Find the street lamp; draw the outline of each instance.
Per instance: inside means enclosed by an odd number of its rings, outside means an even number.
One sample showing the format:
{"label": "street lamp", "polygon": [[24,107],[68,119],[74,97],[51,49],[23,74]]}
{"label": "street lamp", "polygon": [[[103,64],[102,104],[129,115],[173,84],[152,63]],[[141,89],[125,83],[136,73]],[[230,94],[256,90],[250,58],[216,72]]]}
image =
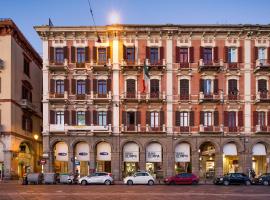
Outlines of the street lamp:
{"label": "street lamp", "polygon": [[38,134],[34,134],[34,136],[33,136],[35,140],[38,140],[39,137]]}

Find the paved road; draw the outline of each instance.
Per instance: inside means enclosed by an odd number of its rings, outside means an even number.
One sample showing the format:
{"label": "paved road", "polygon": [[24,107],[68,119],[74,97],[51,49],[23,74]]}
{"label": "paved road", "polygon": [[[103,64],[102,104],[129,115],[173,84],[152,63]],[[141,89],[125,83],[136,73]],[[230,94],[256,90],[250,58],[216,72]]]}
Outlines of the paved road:
{"label": "paved road", "polygon": [[82,186],[78,185],[29,185],[25,186],[17,184],[15,181],[11,183],[0,183],[0,200],[56,200],[84,200],[88,199],[103,200],[137,200],[135,199],[144,200],[160,200],[158,199],[175,200],[179,199],[188,200],[215,200],[219,199],[234,200],[239,200],[243,199],[248,200],[252,200],[256,199],[261,200],[270,200],[270,186],[227,186],[229,187],[210,185],[186,186],[169,186],[165,185],[145,186],[141,185],[137,186],[115,185],[111,186],[95,185]]}

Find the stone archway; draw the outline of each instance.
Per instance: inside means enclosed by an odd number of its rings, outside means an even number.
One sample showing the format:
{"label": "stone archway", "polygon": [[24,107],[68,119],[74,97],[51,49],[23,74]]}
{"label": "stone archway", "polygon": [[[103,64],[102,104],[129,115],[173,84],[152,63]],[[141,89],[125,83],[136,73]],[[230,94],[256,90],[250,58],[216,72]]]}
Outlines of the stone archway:
{"label": "stone archway", "polygon": [[18,170],[17,168],[18,175],[20,178],[24,176],[25,173],[32,172],[34,171],[34,153],[32,147],[28,142],[24,141],[20,143],[17,156],[17,162]]}
{"label": "stone archway", "polygon": [[201,144],[199,148],[199,169],[200,171],[199,176],[203,179],[212,179],[215,177],[216,165],[216,153],[217,151],[215,145],[211,142],[208,141]]}
{"label": "stone archway", "polygon": [[67,143],[63,141],[59,141],[55,143],[54,142],[53,151],[53,164],[54,172],[59,173],[68,173],[70,169],[68,169],[69,155],[69,148]]}

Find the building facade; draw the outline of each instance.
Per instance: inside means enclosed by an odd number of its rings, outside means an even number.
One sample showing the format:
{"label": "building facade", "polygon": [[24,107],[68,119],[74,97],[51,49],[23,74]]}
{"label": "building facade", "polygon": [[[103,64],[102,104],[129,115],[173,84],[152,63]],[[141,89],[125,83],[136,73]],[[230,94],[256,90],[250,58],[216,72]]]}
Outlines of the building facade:
{"label": "building facade", "polygon": [[42,127],[42,114],[41,110],[42,90],[42,59],[26,39],[12,20],[8,19],[1,19],[0,22],[0,125],[0,179],[5,178],[15,178],[22,177],[25,172],[30,171],[40,171],[41,167],[38,165],[38,161],[41,157],[42,153],[42,137],[41,133]]}
{"label": "building facade", "polygon": [[[120,180],[127,175],[137,170],[147,170],[159,178],[183,171],[192,172],[204,178],[209,178],[229,172],[246,172],[253,167],[257,174],[269,172],[270,144],[269,76],[270,62],[270,26],[258,25],[111,25],[96,27],[69,27],[39,26],[35,27],[43,42],[43,157],[47,160],[45,171],[71,172],[77,169],[82,176],[94,170],[111,172],[116,180]],[[96,41],[99,36],[102,42]]]}

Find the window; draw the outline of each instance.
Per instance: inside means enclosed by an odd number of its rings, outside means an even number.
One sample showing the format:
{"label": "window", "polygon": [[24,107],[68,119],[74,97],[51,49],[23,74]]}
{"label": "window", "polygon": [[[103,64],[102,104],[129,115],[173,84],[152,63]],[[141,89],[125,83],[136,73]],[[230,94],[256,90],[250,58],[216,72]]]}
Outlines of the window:
{"label": "window", "polygon": [[81,95],[79,94],[85,94],[85,86],[86,88],[85,84],[85,80],[77,80],[77,94]]}
{"label": "window", "polygon": [[55,62],[58,63],[63,63],[64,61],[64,49],[62,48],[55,48]]}
{"label": "window", "polygon": [[136,81],[133,79],[127,79],[126,82],[126,86],[127,96],[131,98],[135,98],[135,93],[136,89],[135,87]]}
{"label": "window", "polygon": [[159,112],[151,112],[151,116],[150,114],[151,118],[150,126],[153,128],[155,128],[159,126]]}
{"label": "window", "polygon": [[231,79],[229,80],[228,81],[228,94],[231,95],[237,95],[238,90],[237,87],[237,80],[235,79]]}
{"label": "window", "polygon": [[265,124],[266,120],[266,117],[265,112],[258,112],[258,125],[262,126],[262,127],[266,126],[266,122]]}
{"label": "window", "polygon": [[64,123],[64,112],[62,111],[57,111],[55,115],[56,115],[56,124],[61,125],[65,124]]}
{"label": "window", "polygon": [[23,115],[22,118],[22,129],[26,131],[32,132],[32,118],[29,116]]}
{"label": "window", "polygon": [[106,58],[106,48],[98,48],[98,61],[100,62],[104,62],[105,63],[107,59]]}
{"label": "window", "polygon": [[106,95],[107,93],[107,84],[106,80],[98,80],[98,94],[102,95]]}
{"label": "window", "polygon": [[126,48],[126,57],[128,62],[134,62],[135,60],[134,55],[135,55],[134,51],[135,53],[135,48]]}
{"label": "window", "polygon": [[32,102],[32,93],[30,89],[23,85],[22,88],[22,99],[25,99],[31,102]]}
{"label": "window", "polygon": [[103,111],[99,111],[98,114],[98,124],[99,126],[103,126],[107,125],[107,112]]}
{"label": "window", "polygon": [[236,56],[237,52],[237,49],[233,47],[234,48],[228,48],[228,61],[229,63],[233,63],[237,62],[237,54]]}
{"label": "window", "polygon": [[266,48],[262,47],[261,47],[259,48],[258,49],[258,59],[261,61],[259,62],[263,62],[266,58]]}
{"label": "window", "polygon": [[24,72],[29,78],[30,76],[30,63],[25,57],[24,59]]}
{"label": "window", "polygon": [[158,48],[150,48],[150,62],[151,64],[155,64],[158,63],[159,58],[158,57]]}
{"label": "window", "polygon": [[135,112],[127,112],[127,125],[135,125]]}
{"label": "window", "polygon": [[84,63],[85,61],[85,48],[77,48],[77,62],[80,63]]}
{"label": "window", "polygon": [[258,92],[266,93],[267,91],[267,80],[263,79],[259,79],[257,83],[258,83]]}
{"label": "window", "polygon": [[189,80],[187,79],[181,79],[180,82],[180,95],[181,99],[188,99],[189,95]]}
{"label": "window", "polygon": [[228,112],[228,127],[232,127],[232,128],[236,127],[236,112],[232,111]]}
{"label": "window", "polygon": [[188,63],[188,48],[180,48],[180,63]]}
{"label": "window", "polygon": [[55,90],[57,94],[63,94],[64,92],[64,81],[62,80],[56,80],[56,90]]}
{"label": "window", "polygon": [[204,112],[204,126],[208,127],[206,126],[212,126],[212,112]]}
{"label": "window", "polygon": [[204,91],[203,91],[205,95],[207,95],[211,94],[212,89],[210,88],[212,88],[211,83],[212,85],[212,80],[210,79],[205,79],[204,82]]}
{"label": "window", "polygon": [[85,125],[85,112],[81,111],[78,111],[77,114],[77,125]]}
{"label": "window", "polygon": [[180,125],[181,127],[185,127],[189,126],[189,119],[188,112],[180,112]]}
{"label": "window", "polygon": [[211,64],[212,62],[212,48],[204,48],[203,51],[203,60],[204,64]]}
{"label": "window", "polygon": [[151,98],[152,98],[156,97],[157,99],[159,92],[159,80],[157,79],[151,79],[150,82],[150,94]]}

